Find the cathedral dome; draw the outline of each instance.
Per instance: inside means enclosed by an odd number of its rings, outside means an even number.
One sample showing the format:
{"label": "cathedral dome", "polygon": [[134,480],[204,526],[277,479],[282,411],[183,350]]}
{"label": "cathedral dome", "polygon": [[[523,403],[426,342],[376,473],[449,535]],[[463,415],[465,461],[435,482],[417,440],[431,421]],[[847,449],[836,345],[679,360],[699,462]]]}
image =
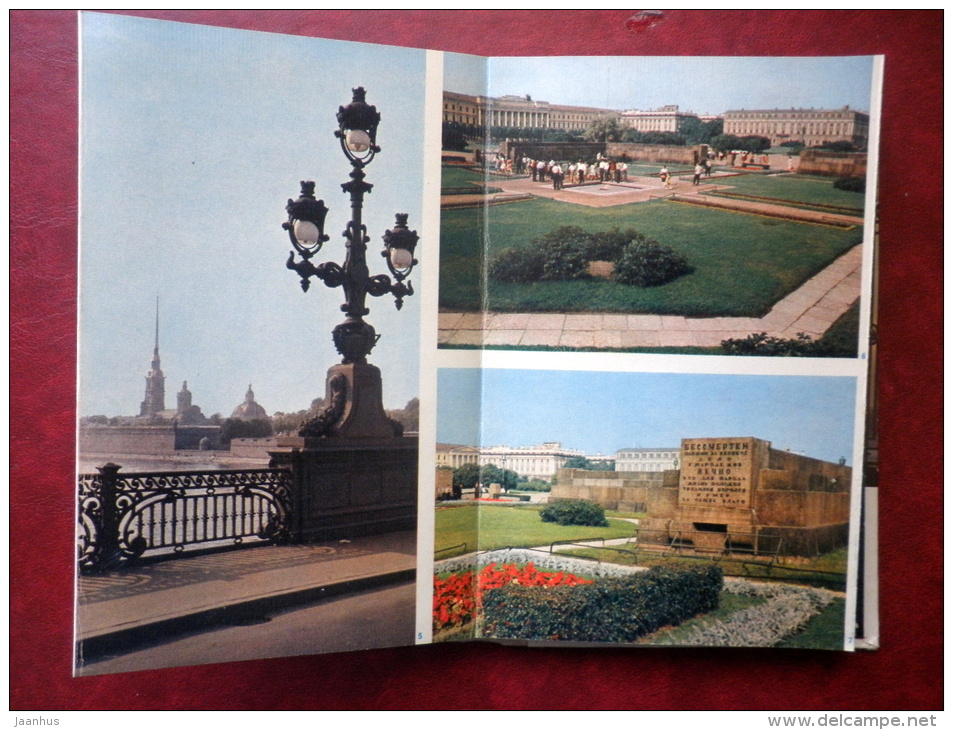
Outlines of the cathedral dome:
{"label": "cathedral dome", "polygon": [[231,417],[243,420],[264,419],[268,418],[267,414],[264,408],[255,401],[254,393],[250,384],[245,396],[245,401],[235,408]]}

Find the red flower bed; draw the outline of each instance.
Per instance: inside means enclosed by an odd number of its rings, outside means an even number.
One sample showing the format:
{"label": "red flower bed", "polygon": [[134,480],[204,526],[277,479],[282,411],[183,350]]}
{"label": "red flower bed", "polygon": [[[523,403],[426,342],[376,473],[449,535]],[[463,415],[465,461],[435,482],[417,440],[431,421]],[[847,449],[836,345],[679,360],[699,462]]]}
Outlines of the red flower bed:
{"label": "red flower bed", "polygon": [[523,567],[513,564],[498,565],[494,563],[484,567],[474,581],[474,573],[469,571],[450,575],[445,580],[434,575],[433,622],[434,631],[459,626],[469,621],[482,605],[483,592],[514,583],[525,586],[550,587],[563,585],[574,586],[593,582],[564,571],[554,572],[538,572],[532,562]]}

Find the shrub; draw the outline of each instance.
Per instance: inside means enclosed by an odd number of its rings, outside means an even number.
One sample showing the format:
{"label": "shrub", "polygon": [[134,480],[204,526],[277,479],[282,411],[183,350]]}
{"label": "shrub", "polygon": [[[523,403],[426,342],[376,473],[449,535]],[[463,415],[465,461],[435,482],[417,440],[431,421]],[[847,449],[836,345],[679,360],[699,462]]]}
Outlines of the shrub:
{"label": "shrub", "polygon": [[543,269],[542,280],[555,281],[563,281],[581,278],[587,275],[588,252],[590,236],[581,228],[574,226],[563,226],[532,240],[532,249],[536,250],[543,256]]}
{"label": "shrub", "polygon": [[559,499],[550,503],[540,511],[541,521],[555,523],[562,525],[576,525],[604,527],[608,525],[604,509],[600,506],[587,500],[571,499]]}
{"label": "shrub", "polygon": [[658,286],[669,282],[693,270],[685,256],[653,240],[642,237],[627,244],[615,266],[615,276],[621,283],[644,287]]}
{"label": "shrub", "polygon": [[587,249],[588,260],[599,261],[609,261],[614,262],[619,259],[626,245],[634,240],[646,241],[642,234],[632,229],[621,230],[617,229],[590,234]]}
{"label": "shrub", "polygon": [[631,642],[664,626],[676,625],[693,616],[716,609],[724,579],[719,566],[658,567],[624,578],[604,578],[587,585],[568,587],[541,588],[510,585],[486,592],[483,597],[484,620],[483,635],[494,638],[504,638],[612,642]]}
{"label": "shrub", "polygon": [[547,492],[551,491],[552,485],[548,482],[537,480],[530,480],[517,484],[517,490],[520,491]]}
{"label": "shrub", "polygon": [[839,178],[834,181],[833,186],[838,189],[853,192],[861,193],[865,192],[865,179],[860,177],[847,177],[843,178]]}
{"label": "shrub", "polygon": [[822,340],[813,340],[809,335],[799,332],[796,338],[786,339],[770,336],[764,332],[752,334],[745,338],[722,340],[721,346],[725,354],[734,355],[763,356],[814,357],[828,357],[837,355],[835,347]]}
{"label": "shrub", "polygon": [[497,280],[508,283],[531,283],[539,280],[543,277],[544,267],[543,251],[535,248],[508,248],[501,251],[492,261],[489,268],[489,275]]}

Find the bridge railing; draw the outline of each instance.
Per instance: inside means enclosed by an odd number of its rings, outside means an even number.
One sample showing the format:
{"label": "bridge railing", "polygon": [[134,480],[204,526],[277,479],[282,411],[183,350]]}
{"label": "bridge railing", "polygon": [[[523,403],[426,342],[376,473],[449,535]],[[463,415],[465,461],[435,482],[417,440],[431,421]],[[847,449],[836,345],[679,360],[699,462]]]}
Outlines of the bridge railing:
{"label": "bridge railing", "polygon": [[93,474],[79,474],[78,482],[77,549],[79,566],[86,571],[111,569],[131,560],[231,545],[284,541],[289,536],[292,496],[292,473],[286,469],[221,470],[209,471],[119,473],[121,466],[108,463]]}

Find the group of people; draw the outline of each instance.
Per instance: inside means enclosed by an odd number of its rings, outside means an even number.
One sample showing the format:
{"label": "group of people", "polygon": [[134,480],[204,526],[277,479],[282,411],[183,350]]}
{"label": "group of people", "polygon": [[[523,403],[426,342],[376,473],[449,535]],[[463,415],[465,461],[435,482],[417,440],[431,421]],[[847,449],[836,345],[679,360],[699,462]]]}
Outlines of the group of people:
{"label": "group of people", "polygon": [[516,174],[528,174],[534,182],[544,182],[551,180],[555,190],[562,189],[567,176],[570,183],[581,184],[588,182],[623,182],[628,180],[628,165],[623,161],[616,161],[605,159],[600,159],[590,165],[581,160],[575,163],[562,164],[554,160],[535,160],[525,156],[515,161]]}

